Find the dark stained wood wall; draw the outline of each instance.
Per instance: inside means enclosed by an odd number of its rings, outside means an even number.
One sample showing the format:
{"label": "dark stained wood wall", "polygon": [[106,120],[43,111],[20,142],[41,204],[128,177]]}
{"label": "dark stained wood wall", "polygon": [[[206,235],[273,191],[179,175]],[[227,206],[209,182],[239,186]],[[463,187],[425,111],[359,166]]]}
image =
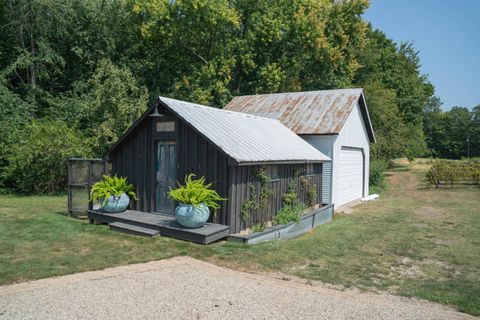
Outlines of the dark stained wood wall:
{"label": "dark stained wood wall", "polygon": [[[183,184],[185,177],[191,173],[195,173],[197,178],[205,176],[207,183],[213,183],[213,187],[223,198],[229,198],[228,157],[217,147],[208,141],[199,134],[190,126],[182,121],[178,121],[177,158],[177,179]],[[211,216],[211,220],[221,224],[230,225],[230,221],[227,213],[229,200],[220,203],[221,207],[217,212],[214,218]]]}
{"label": "dark stained wood wall", "polygon": [[136,192],[138,197],[138,201],[131,201],[130,209],[146,212],[154,212],[154,202],[153,191],[155,173],[153,165],[154,149],[154,142],[152,138],[152,133],[153,129],[151,123],[151,118],[147,117],[134,129],[108,157],[112,164],[112,174],[117,174],[118,176],[127,177],[128,181],[136,187]]}
{"label": "dark stained wood wall", "polygon": [[[229,195],[230,198],[228,212],[230,224],[233,232],[237,232],[246,227],[249,227],[254,224],[259,220],[264,221],[271,221],[277,212],[282,206],[282,195],[288,191],[289,184],[295,178],[295,172],[299,172],[300,174],[305,176],[309,183],[317,185],[317,203],[322,204],[321,194],[322,178],[322,164],[315,164],[315,174],[310,174],[306,175],[307,164],[278,164],[279,173],[278,178],[268,182],[268,186],[272,192],[268,207],[263,210],[258,210],[251,215],[249,221],[242,221],[241,212],[244,201],[248,200],[250,196],[250,185],[255,184],[257,193],[256,198],[258,203],[259,197],[260,184],[255,174],[261,166],[231,166],[229,169],[230,181],[231,181]],[[306,203],[307,197],[307,191],[302,185],[301,181],[297,178],[296,185],[297,195],[299,203]],[[267,165],[263,168],[267,170]],[[262,215],[261,219],[258,215]]]}

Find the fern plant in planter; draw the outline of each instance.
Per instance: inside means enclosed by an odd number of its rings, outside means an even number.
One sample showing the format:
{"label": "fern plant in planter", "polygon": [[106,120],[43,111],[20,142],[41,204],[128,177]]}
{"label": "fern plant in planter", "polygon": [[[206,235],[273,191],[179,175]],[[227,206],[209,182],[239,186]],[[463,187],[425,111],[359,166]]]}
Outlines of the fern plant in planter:
{"label": "fern plant in planter", "polygon": [[221,197],[215,190],[211,189],[213,183],[205,184],[205,177],[201,177],[200,179],[194,180],[195,174],[189,174],[185,179],[185,185],[180,185],[176,188],[170,190],[168,194],[171,199],[179,203],[175,211],[175,216],[178,223],[187,228],[197,228],[202,226],[207,222],[210,215],[210,211],[209,208],[213,208],[214,215],[221,206],[217,202],[228,200]]}
{"label": "fern plant in planter", "polygon": [[128,207],[130,202],[130,198],[137,200],[135,190],[133,185],[128,183],[126,178],[114,176],[112,177],[104,175],[101,181],[95,183],[92,187],[90,197],[90,201],[99,201],[102,209],[107,212],[116,213],[125,211]]}

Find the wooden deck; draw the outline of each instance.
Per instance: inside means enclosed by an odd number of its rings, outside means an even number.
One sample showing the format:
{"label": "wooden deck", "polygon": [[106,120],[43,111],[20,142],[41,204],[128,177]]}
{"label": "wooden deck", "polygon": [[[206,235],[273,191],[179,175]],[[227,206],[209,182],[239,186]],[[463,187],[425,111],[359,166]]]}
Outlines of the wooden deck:
{"label": "wooden deck", "polygon": [[[142,228],[153,230],[158,230],[160,235],[193,242],[203,244],[208,244],[224,238],[230,234],[230,226],[212,223],[207,223],[204,227],[193,229],[184,228],[176,222],[174,216],[163,214],[155,214],[131,210],[120,213],[108,213],[97,210],[89,210],[88,217],[91,222],[96,221],[111,224],[115,227],[115,225],[131,225],[132,229],[125,228],[126,233],[139,234],[139,230]],[[118,228],[111,228],[114,229],[118,231]],[[153,234],[144,234],[152,236]]]}

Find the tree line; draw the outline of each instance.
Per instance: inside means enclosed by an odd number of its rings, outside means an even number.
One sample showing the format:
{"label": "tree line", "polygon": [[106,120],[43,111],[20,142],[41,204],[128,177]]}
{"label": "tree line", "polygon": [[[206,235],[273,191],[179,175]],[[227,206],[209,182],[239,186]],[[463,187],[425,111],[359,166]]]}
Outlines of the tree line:
{"label": "tree line", "polygon": [[425,108],[424,115],[424,129],[426,137],[426,142],[429,149],[430,156],[444,158],[454,159],[476,157],[480,157],[480,104],[470,110],[468,108],[456,106],[447,111],[441,109],[441,101],[434,96]]}
{"label": "tree line", "polygon": [[410,43],[397,44],[382,32],[371,27],[361,16],[369,6],[368,1],[300,0],[259,1],[255,0],[105,0],[0,0],[0,188],[29,192],[59,191],[65,187],[65,159],[69,157],[101,156],[147,107],[156,96],[162,95],[222,108],[234,95],[356,87],[364,88],[378,142],[372,148],[372,159],[391,159],[404,156],[411,157],[425,154],[438,133],[438,129],[424,130],[425,123],[433,121],[426,111],[434,96],[434,87],[420,71],[419,54]]}

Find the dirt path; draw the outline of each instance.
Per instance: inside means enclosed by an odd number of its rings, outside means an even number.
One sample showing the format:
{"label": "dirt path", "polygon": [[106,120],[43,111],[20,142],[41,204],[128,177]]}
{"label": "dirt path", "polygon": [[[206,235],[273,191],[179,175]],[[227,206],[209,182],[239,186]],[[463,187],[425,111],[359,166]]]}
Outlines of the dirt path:
{"label": "dirt path", "polygon": [[0,319],[133,319],[137,318],[146,319],[472,319],[473,317],[456,312],[444,306],[428,302],[381,294],[363,293],[354,290],[340,291],[317,285],[308,285],[281,280],[261,275],[238,272],[186,257],[180,257],[172,259],[71,275],[0,287]]}

